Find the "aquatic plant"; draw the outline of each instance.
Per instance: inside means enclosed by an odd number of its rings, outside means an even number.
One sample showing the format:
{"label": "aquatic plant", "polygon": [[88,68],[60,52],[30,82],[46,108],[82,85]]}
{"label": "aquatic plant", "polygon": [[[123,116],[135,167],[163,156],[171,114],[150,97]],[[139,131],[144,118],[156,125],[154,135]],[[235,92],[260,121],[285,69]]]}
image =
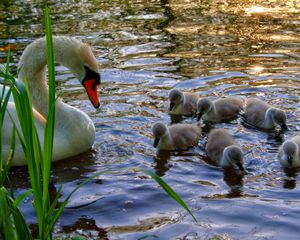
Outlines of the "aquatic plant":
{"label": "aquatic plant", "polygon": [[[12,159],[14,155],[15,143],[16,135],[15,137],[16,130],[14,125],[12,131],[12,138],[10,146],[10,152],[4,164],[4,160],[2,156],[2,147],[0,147],[0,239],[32,239],[29,229],[22,214],[19,209],[19,203],[27,196],[31,194],[31,190],[26,191],[15,198],[12,190],[9,191],[3,186],[5,181],[8,180],[7,175],[9,171],[11,164]],[[7,105],[12,92],[12,87],[9,87],[7,92],[5,92],[5,87],[3,88],[0,94],[0,136],[2,135],[2,128],[5,114],[6,114]],[[10,51],[8,51],[7,63],[5,68],[0,70],[7,76],[9,71],[8,66],[10,59]],[[8,83],[8,79],[5,76],[3,83],[4,87]],[[2,146],[2,138],[0,137],[0,142],[0,146]]]}

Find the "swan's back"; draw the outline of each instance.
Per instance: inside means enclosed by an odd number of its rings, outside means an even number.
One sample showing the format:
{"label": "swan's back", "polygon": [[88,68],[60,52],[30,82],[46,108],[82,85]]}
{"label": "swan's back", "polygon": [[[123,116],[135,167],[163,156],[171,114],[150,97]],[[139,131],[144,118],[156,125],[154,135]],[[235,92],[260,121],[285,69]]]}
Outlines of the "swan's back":
{"label": "swan's back", "polygon": [[169,127],[169,132],[172,139],[173,149],[183,150],[189,147],[194,146],[198,144],[198,141],[201,135],[201,128],[196,124],[175,124]]}
{"label": "swan's back", "polygon": [[231,145],[237,145],[236,141],[230,136],[227,130],[223,129],[215,129],[211,130],[208,136],[208,139],[205,148],[205,150],[209,158],[217,164],[220,164],[223,154],[223,150],[227,147]]}
{"label": "swan's back", "polygon": [[270,105],[259,99],[255,98],[252,98],[248,99],[246,104],[244,116],[245,116],[246,121],[253,125],[260,127],[262,127],[263,124],[265,120],[266,111],[271,107]]}
{"label": "swan's back", "polygon": [[199,98],[199,95],[195,93],[183,92],[177,89],[174,89],[170,91],[169,96],[170,106],[172,106],[172,109],[170,109],[170,113],[176,115],[192,115],[196,113],[197,109],[196,103]]}
{"label": "swan's back", "polygon": [[243,107],[243,101],[241,98],[237,97],[225,97],[227,98],[222,98],[217,100],[214,102],[218,119],[221,120],[229,120],[236,117],[242,111]]}
{"label": "swan's back", "polygon": [[290,139],[293,141],[298,145],[298,154],[299,166],[300,164],[300,134],[297,135]]}
{"label": "swan's back", "polygon": [[184,93],[185,99],[185,103],[183,107],[184,109],[183,114],[195,114],[197,111],[197,102],[200,97],[198,94],[192,93]]}

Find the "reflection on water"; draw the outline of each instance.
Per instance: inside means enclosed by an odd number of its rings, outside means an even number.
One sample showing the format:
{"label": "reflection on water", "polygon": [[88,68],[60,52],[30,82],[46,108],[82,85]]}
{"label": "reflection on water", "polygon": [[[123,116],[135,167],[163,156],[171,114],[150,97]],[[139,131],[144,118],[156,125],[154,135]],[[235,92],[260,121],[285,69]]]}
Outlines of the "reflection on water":
{"label": "reflection on water", "polygon": [[152,168],[154,169],[156,174],[161,177],[165,175],[165,171],[166,173],[172,166],[168,161],[169,157],[170,159],[170,155],[169,153],[166,153],[162,154],[158,154],[161,156],[155,157],[154,158],[155,162],[155,166]]}
{"label": "reflection on water", "polygon": [[[79,190],[71,200],[57,227],[57,233],[81,234],[92,239],[136,239],[144,237],[166,239],[207,239],[215,235],[243,239],[297,239],[300,225],[296,220],[299,215],[299,171],[285,171],[280,167],[277,157],[278,148],[283,141],[300,131],[300,112],[299,23],[300,4],[297,0],[278,1],[188,0],[117,1],[113,0],[75,0],[63,2],[50,1],[54,33],[75,36],[92,45],[99,65],[102,81],[100,92],[101,110],[95,112],[82,88],[65,67],[56,67],[58,95],[71,105],[85,111],[94,121],[97,133],[93,150],[79,156],[54,164],[51,183],[53,192],[63,183],[62,197],[66,196],[76,186],[95,172],[110,169],[115,171],[101,176]],[[177,122],[195,122],[194,118],[173,118],[168,115],[168,91],[174,87],[198,93],[202,96],[217,97],[231,95],[256,96],[287,111],[289,131],[262,132],[245,124],[241,117],[231,122],[203,126],[203,137],[199,142],[199,146],[184,152],[166,153],[157,152],[153,147],[151,127],[154,122],[161,121],[170,124]],[[34,39],[44,35],[41,4],[37,2],[3,0],[0,4],[0,62],[4,62],[8,45],[12,47],[12,71],[16,72],[16,64],[25,46]],[[219,127],[226,128],[240,143],[246,154],[245,159],[246,175],[240,176],[212,165],[203,150],[209,130]],[[198,220],[197,224],[170,199],[165,194],[152,180],[140,173],[123,170],[138,166],[152,169],[173,187],[186,201]],[[17,194],[29,188],[27,168],[14,168],[9,175]],[[27,198],[22,204],[22,211],[34,228],[35,219],[31,199]]]}
{"label": "reflection on water", "polygon": [[296,186],[296,178],[297,180],[298,170],[300,169],[285,169],[284,172],[285,170],[286,177],[284,178],[283,187],[289,189],[294,189]]}

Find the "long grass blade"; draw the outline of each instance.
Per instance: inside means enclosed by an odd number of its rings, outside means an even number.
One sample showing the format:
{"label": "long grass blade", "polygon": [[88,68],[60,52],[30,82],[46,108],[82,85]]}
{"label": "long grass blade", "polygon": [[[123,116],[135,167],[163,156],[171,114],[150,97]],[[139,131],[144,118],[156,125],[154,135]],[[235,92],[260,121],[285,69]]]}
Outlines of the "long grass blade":
{"label": "long grass blade", "polygon": [[[8,103],[11,93],[11,89],[10,87],[3,101],[2,102],[2,98],[0,104],[0,114],[1,112],[0,121],[0,136],[2,136],[2,128],[4,120],[4,116],[5,116]],[[0,171],[4,170],[3,169],[3,161],[2,150],[0,153]],[[2,146],[2,137],[0,137],[0,146]],[[5,88],[4,86],[3,89]]]}
{"label": "long grass blade", "polygon": [[14,156],[15,148],[15,141],[16,137],[15,135],[16,129],[15,131],[15,127],[13,124],[12,132],[12,136],[11,140],[10,149],[9,153],[8,158],[4,167],[1,171],[0,176],[0,186],[3,186],[5,180],[7,176],[9,170],[11,166],[13,157]]}
{"label": "long grass blade", "polygon": [[144,169],[140,169],[138,170],[150,176],[164,189],[167,194],[181,206],[191,215],[195,222],[197,222],[197,220],[190,210],[186,204],[178,194],[162,179],[159,176],[152,172],[148,170]]}
{"label": "long grass blade", "polygon": [[42,166],[43,172],[42,177],[43,175],[43,205],[44,213],[43,213],[45,224],[45,232],[47,232],[50,237],[51,239],[52,234],[52,230],[48,231],[49,224],[48,220],[49,212],[54,211],[50,207],[50,202],[48,189],[49,185],[51,166],[53,155],[53,144],[55,124],[55,72],[54,53],[52,36],[51,19],[50,19],[48,6],[45,6],[44,16],[46,33],[47,58],[48,72],[49,97],[48,102],[48,113],[47,120],[45,128],[44,137],[44,157]]}
{"label": "long grass blade", "polygon": [[[0,98],[0,114],[1,112],[0,119],[0,146],[2,146],[2,128],[5,114],[7,107],[8,101],[10,97],[11,93],[11,89],[10,87],[8,91],[5,96],[5,92],[7,80],[5,76],[4,79],[3,86]],[[2,64],[0,70],[0,71],[4,73],[6,74],[4,75],[8,75],[9,71],[10,53],[10,47],[7,54],[7,59],[5,67]],[[3,169],[3,163],[2,150],[0,153],[0,171],[4,170]],[[5,178],[2,173],[1,175],[1,179],[3,179]],[[4,102],[3,100],[4,97]]]}
{"label": "long grass blade", "polygon": [[12,222],[14,226],[14,231],[17,236],[15,239],[23,239],[27,240],[32,239],[31,234],[23,216],[18,207],[19,203],[27,196],[31,193],[31,189],[21,194],[16,198],[18,199],[14,199],[12,190],[10,195],[6,194],[7,202],[8,200],[8,206],[10,211],[11,219],[13,220]]}
{"label": "long grass blade", "polygon": [[13,208],[13,217],[16,231],[18,235],[18,239],[23,240],[31,240],[33,239],[31,235],[31,233],[27,225],[24,217],[20,210],[16,207],[17,208]]}
{"label": "long grass blade", "polygon": [[14,199],[13,203],[13,207],[16,208],[19,206],[20,202],[24,200],[24,198],[28,197],[33,191],[34,190],[30,189],[22,193],[15,199]]}
{"label": "long grass blade", "polygon": [[0,239],[20,239],[31,240],[32,238],[24,217],[19,210],[17,206],[16,201],[20,202],[27,194],[27,192],[18,197],[18,200],[15,200],[12,195],[11,197],[5,188],[1,186],[0,191]]}
{"label": "long grass blade", "polygon": [[[9,71],[9,66],[11,54],[10,52],[10,48],[8,48],[7,57],[6,64],[4,67],[1,63],[0,70],[2,72],[6,74],[4,75],[8,75]],[[5,86],[7,82],[7,80],[5,77],[3,83],[3,88],[1,94],[0,99],[1,103],[4,96],[5,90]]]}
{"label": "long grass blade", "polygon": [[5,188],[1,186],[0,191],[0,235],[1,239],[16,239],[16,235],[14,230],[14,226],[12,221],[7,221],[11,216],[11,209],[9,205],[9,202],[7,198],[7,194],[8,194]]}
{"label": "long grass blade", "polygon": [[28,163],[29,172],[31,185],[33,190],[34,200],[34,207],[36,211],[38,222],[39,225],[43,225],[43,213],[41,204],[42,202],[42,192],[41,173],[39,161],[41,161],[41,150],[38,137],[36,128],[34,123],[34,119],[32,110],[32,106],[28,89],[28,86],[25,75],[23,78],[23,83],[19,82],[20,81],[11,82],[13,85],[13,95],[19,122],[22,131],[23,141],[23,150]]}

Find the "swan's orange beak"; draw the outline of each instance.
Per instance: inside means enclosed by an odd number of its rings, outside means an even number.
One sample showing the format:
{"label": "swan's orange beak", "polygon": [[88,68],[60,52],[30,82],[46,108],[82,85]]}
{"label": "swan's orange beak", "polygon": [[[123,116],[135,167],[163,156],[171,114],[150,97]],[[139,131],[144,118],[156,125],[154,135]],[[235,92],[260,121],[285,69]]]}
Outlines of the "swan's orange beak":
{"label": "swan's orange beak", "polygon": [[98,84],[96,80],[94,79],[85,79],[82,83],[85,88],[86,91],[88,95],[91,102],[95,108],[99,108],[100,105],[98,93]]}
{"label": "swan's orange beak", "polygon": [[100,83],[101,82],[100,75],[98,72],[93,71],[89,68],[86,66],[84,66],[86,73],[86,74],[83,80],[82,79],[82,84],[84,87],[88,95],[91,102],[95,108],[99,108],[100,105],[98,93],[98,86]]}

